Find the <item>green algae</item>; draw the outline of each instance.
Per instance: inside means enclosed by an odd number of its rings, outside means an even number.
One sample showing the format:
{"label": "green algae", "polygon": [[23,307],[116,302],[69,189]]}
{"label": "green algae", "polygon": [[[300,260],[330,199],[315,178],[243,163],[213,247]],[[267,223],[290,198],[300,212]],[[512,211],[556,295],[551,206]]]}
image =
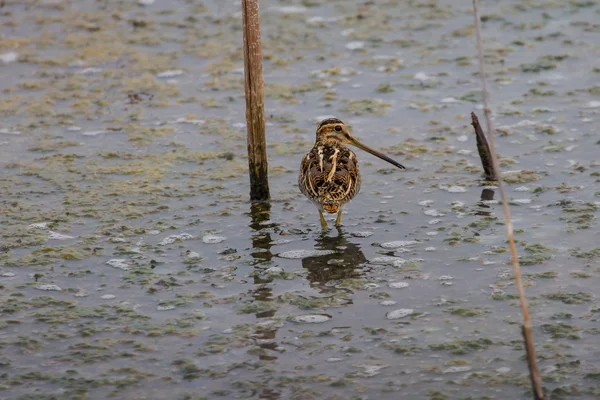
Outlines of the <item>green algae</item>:
{"label": "green algae", "polygon": [[444,310],[452,315],[456,315],[462,317],[474,317],[479,316],[486,313],[486,312],[477,308],[465,307],[451,307],[446,310]]}
{"label": "green algae", "polygon": [[563,302],[565,304],[583,304],[592,301],[594,297],[590,293],[582,292],[557,292],[553,293],[543,294],[543,296],[551,300],[555,300]]}
{"label": "green algae", "polygon": [[437,344],[433,344],[429,345],[429,349],[436,351],[446,351],[450,354],[457,355],[462,355],[470,353],[470,352],[485,349],[494,344],[494,342],[487,338],[477,338],[479,339],[467,340],[452,339],[443,343]]}
{"label": "green algae", "polygon": [[541,326],[544,331],[549,334],[553,339],[562,338],[566,338],[574,340],[581,339],[581,329],[573,325],[561,322],[557,324],[544,324]]}

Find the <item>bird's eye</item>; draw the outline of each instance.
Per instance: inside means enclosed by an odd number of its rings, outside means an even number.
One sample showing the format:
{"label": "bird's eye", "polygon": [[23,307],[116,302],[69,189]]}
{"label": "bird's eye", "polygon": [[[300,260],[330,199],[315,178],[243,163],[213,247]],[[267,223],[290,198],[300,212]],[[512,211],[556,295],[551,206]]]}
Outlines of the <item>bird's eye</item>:
{"label": "bird's eye", "polygon": [[336,125],[334,129],[339,132],[342,131],[342,127],[340,125]]}

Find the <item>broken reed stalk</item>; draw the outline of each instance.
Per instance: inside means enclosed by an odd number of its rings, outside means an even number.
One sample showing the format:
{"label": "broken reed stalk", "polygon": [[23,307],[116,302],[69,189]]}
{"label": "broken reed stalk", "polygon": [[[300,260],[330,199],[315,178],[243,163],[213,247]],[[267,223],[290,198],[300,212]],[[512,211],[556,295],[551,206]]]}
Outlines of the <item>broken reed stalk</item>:
{"label": "broken reed stalk", "polygon": [[473,11],[475,23],[476,40],[479,63],[479,72],[482,85],[484,108],[484,112],[487,125],[493,168],[498,174],[498,188],[503,206],[506,224],[506,229],[509,242],[514,273],[520,301],[523,319],[522,333],[525,341],[527,357],[534,398],[536,400],[543,400],[544,396],[541,383],[541,379],[536,360],[531,322],[520,272],[520,267],[516,250],[511,217],[507,200],[504,192],[503,183],[499,172],[497,156],[495,151],[494,138],[494,132],[490,115],[491,111],[488,105],[488,95],[486,83],[480,19],[478,4],[478,0],[473,0]]}
{"label": "broken reed stalk", "polygon": [[262,57],[260,33],[259,10],[258,0],[242,0],[244,64],[247,132],[250,187],[250,200],[255,201],[264,201],[269,200],[270,195],[268,181],[268,167],[266,151],[265,123],[264,112],[264,83],[262,73]]}
{"label": "broken reed stalk", "polygon": [[472,123],[476,136],[477,147],[484,171],[486,180],[495,181],[499,180],[499,174],[497,170],[495,170],[494,165],[492,159],[491,151],[487,140],[479,123],[479,121],[475,113],[473,111],[471,114]]}

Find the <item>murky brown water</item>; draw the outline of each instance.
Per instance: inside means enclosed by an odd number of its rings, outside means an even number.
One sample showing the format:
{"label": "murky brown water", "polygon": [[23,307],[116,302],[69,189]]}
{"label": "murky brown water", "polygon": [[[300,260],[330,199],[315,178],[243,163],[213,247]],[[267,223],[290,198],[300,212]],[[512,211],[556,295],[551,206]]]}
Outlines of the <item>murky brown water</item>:
{"label": "murky brown water", "polygon": [[[520,314],[506,246],[502,214],[494,187],[484,188],[469,113],[481,111],[470,1],[261,1],[261,8],[272,205],[249,205],[248,198],[240,2],[236,1],[8,1],[0,9],[2,36],[0,43],[0,235],[0,399],[236,399],[531,399],[520,333]],[[497,144],[505,173],[534,326],[540,367],[549,399],[597,399],[600,372],[598,279],[600,275],[597,214],[600,203],[597,121],[600,108],[599,1],[482,1],[489,85],[499,134]],[[389,154],[409,168],[402,172],[358,150],[364,182],[361,194],[347,207],[341,230],[320,231],[317,210],[299,193],[295,178],[302,155],[311,148],[318,119],[333,114],[348,123],[357,137]]]}

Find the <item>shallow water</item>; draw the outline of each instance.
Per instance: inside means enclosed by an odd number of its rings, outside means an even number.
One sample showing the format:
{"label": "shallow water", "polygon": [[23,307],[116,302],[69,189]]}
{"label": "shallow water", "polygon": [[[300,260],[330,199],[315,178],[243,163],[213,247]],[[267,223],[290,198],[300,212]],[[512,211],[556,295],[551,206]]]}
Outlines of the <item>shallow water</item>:
{"label": "shallow water", "polygon": [[[531,397],[519,326],[521,318],[507,252],[502,213],[495,187],[484,187],[469,112],[481,112],[470,1],[261,1],[261,12],[271,193],[271,206],[249,204],[239,1],[97,2],[7,1],[0,11],[4,34],[0,46],[0,171],[2,236],[0,246],[0,397],[20,399],[171,399],[234,398],[289,399],[337,398],[524,399]],[[482,1],[483,29],[498,148],[507,185],[545,389],[550,399],[597,398],[600,365],[597,281],[600,276],[597,217],[600,205],[597,121],[600,108],[599,1]],[[364,181],[361,194],[346,207],[342,228],[321,232],[317,211],[297,190],[296,175],[301,157],[311,146],[317,121],[328,114],[342,118],[363,142],[382,149],[409,168],[403,172],[357,150]]]}

